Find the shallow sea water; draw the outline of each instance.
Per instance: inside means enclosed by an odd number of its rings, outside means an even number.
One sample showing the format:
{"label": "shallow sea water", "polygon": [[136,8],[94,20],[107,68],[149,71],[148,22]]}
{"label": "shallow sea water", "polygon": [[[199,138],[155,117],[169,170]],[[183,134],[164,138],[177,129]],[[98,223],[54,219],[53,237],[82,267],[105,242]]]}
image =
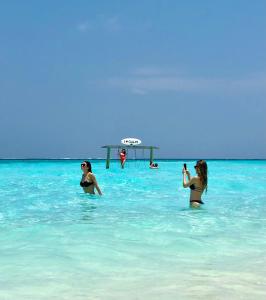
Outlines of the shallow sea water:
{"label": "shallow sea water", "polygon": [[118,161],[111,163],[111,169],[106,170],[104,160],[92,161],[93,170],[104,195],[101,197],[84,194],[79,185],[81,174],[79,160],[44,161],[15,161],[1,160],[0,168],[0,299],[8,300],[71,299],[220,299],[266,299],[266,161],[224,160],[208,160],[209,172],[209,184],[208,193],[203,196],[205,204],[201,209],[189,209],[189,190],[182,188],[182,166],[185,161],[193,174],[195,161],[159,160],[160,170],[149,170],[147,161],[129,161],[124,170],[120,170]]}

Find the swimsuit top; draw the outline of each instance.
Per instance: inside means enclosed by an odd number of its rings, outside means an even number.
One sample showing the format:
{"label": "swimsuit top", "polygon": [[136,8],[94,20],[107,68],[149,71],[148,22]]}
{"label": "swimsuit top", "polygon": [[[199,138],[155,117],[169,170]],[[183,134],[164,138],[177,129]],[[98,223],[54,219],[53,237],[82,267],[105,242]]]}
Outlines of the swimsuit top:
{"label": "swimsuit top", "polygon": [[121,160],[125,160],[126,158],[126,154],[122,153],[120,153],[120,158]]}
{"label": "swimsuit top", "polygon": [[94,184],[93,182],[84,181],[83,183],[81,180],[80,185],[82,187],[88,187]]}
{"label": "swimsuit top", "polygon": [[188,187],[192,190],[194,190],[198,192],[202,192],[204,190],[202,188],[194,186],[196,185],[194,184],[192,184]]}
{"label": "swimsuit top", "polygon": [[90,182],[83,179],[87,179],[85,178],[88,177],[83,175],[81,181],[80,182],[80,186],[83,187],[88,187],[94,184],[94,182],[91,182],[90,180]]}

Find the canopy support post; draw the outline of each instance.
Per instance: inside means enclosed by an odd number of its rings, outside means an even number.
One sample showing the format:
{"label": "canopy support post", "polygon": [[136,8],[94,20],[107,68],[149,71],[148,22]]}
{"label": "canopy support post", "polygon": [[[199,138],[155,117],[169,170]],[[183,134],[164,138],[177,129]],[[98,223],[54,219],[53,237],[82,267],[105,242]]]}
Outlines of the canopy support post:
{"label": "canopy support post", "polygon": [[153,153],[153,149],[151,146],[150,151],[150,163],[154,162],[153,161],[153,155],[154,157]]}
{"label": "canopy support post", "polygon": [[110,158],[111,148],[109,147],[107,147],[107,154],[106,165],[106,169],[109,169],[110,165]]}

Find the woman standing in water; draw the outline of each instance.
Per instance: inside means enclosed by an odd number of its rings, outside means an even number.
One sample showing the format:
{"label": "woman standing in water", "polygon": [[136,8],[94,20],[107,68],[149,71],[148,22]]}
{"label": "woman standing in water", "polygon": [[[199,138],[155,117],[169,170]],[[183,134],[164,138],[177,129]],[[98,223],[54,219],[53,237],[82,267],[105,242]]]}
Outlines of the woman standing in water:
{"label": "woman standing in water", "polygon": [[126,160],[126,150],[124,149],[122,149],[119,155],[120,155],[120,158],[121,168],[125,168],[124,167]]}
{"label": "woman standing in water", "polygon": [[201,204],[204,204],[201,199],[204,190],[208,191],[207,190],[208,181],[207,174],[207,165],[206,161],[202,160],[199,160],[194,167],[196,171],[197,175],[198,176],[192,177],[191,178],[190,173],[186,168],[186,164],[184,164],[184,167],[182,171],[183,175],[183,187],[185,188],[189,187],[191,191],[190,192],[190,206],[194,208],[197,208],[201,206]]}
{"label": "woman standing in water", "polygon": [[83,189],[85,193],[94,194],[95,194],[94,189],[95,187],[99,195],[102,195],[102,193],[99,187],[96,179],[94,174],[92,172],[91,163],[87,161],[83,161],[83,163],[81,163],[81,170],[83,171],[82,178],[80,184],[80,185]]}

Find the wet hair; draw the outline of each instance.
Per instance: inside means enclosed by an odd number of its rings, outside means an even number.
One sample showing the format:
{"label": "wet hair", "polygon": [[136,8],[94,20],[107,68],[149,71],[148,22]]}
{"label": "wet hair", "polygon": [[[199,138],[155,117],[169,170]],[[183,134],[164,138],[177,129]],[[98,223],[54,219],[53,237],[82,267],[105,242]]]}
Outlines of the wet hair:
{"label": "wet hair", "polygon": [[207,164],[205,160],[198,160],[196,166],[198,167],[199,171],[199,176],[201,183],[203,187],[203,191],[205,189],[207,193],[208,181],[208,169]]}
{"label": "wet hair", "polygon": [[88,161],[84,161],[84,162],[86,165],[88,169],[88,172],[92,172],[92,170],[91,163]]}
{"label": "wet hair", "polygon": [[156,167],[158,167],[158,164],[156,163],[153,165]]}
{"label": "wet hair", "polygon": [[122,149],[121,152],[125,154],[126,154],[126,150],[124,149]]}

